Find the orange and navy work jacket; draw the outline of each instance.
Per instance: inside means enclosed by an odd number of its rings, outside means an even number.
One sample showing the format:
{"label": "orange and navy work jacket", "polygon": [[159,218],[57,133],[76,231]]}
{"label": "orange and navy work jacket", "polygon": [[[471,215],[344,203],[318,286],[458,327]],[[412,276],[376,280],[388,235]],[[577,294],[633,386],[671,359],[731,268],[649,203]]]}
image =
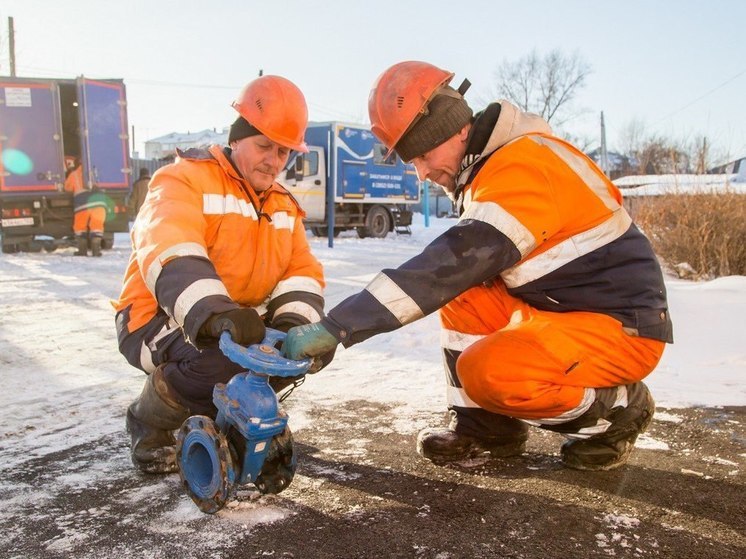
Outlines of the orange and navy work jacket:
{"label": "orange and navy work jacket", "polygon": [[636,227],[623,206],[620,192],[591,160],[573,146],[552,135],[548,124],[537,116],[524,113],[505,100],[491,105],[476,117],[472,125],[455,192],[460,210],[460,220],[413,258],[396,269],[383,270],[361,293],[351,297],[330,311],[322,323],[348,347],[379,332],[390,331],[437,310],[464,291],[481,284],[502,281],[510,294],[541,310],[557,312],[579,311],[600,313],[615,317],[628,334],[672,342],[672,330],[662,272],[648,240]]}
{"label": "orange and navy work jacket", "polygon": [[323,267],[310,252],[302,219],[305,215],[290,194],[276,183],[263,193],[257,194],[246,180],[242,178],[229,159],[230,149],[212,145],[208,150],[190,150],[178,153],[179,157],[175,163],[159,169],[152,178],[149,192],[133,226],[131,234],[133,249],[120,298],[115,304],[120,345],[123,338],[152,322],[147,331],[166,317],[181,328],[187,340],[195,342],[200,328],[210,315],[242,306],[256,308],[269,324],[301,324],[319,320],[323,313]]}

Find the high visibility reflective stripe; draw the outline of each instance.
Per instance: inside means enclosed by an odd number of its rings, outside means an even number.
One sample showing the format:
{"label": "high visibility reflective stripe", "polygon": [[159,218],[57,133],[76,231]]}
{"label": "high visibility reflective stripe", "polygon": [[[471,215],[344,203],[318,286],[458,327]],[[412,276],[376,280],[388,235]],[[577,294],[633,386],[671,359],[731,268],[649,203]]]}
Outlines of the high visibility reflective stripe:
{"label": "high visibility reflective stripe", "polygon": [[183,327],[186,316],[196,303],[206,297],[216,295],[222,295],[229,298],[229,295],[225,286],[220,280],[214,279],[201,279],[194,282],[181,293],[177,299],[174,306],[174,319]]}
{"label": "high visibility reflective stripe", "polygon": [[302,291],[312,293],[321,296],[323,295],[323,290],[320,283],[316,280],[310,277],[304,276],[292,276],[277,283],[277,284],[270,297],[272,299],[289,292]]}
{"label": "high visibility reflective stripe", "polygon": [[154,296],[156,282],[162,270],[164,264],[174,257],[191,256],[196,256],[204,258],[208,258],[207,252],[205,247],[198,243],[181,243],[172,246],[159,254],[157,258],[153,261],[149,267],[145,278],[147,287]]}
{"label": "high visibility reflective stripe", "polygon": [[621,206],[610,192],[607,182],[595,171],[589,160],[569,150],[566,146],[555,140],[540,136],[529,135],[527,137],[537,143],[550,149],[583,180],[586,184],[602,201],[610,210],[615,211]]}
{"label": "high visibility reflective stripe", "polygon": [[156,366],[153,361],[153,355],[157,350],[157,343],[165,337],[171,334],[178,325],[173,318],[170,318],[155,335],[149,340],[143,340],[140,352],[140,362],[142,369],[148,373],[154,373]]}
{"label": "high visibility reflective stripe", "polygon": [[74,211],[90,210],[91,209],[100,208],[107,209],[107,205],[105,201],[99,200],[92,201],[88,201],[79,205],[75,205]]}
{"label": "high visibility reflective stripe", "polygon": [[501,276],[508,288],[515,288],[531,282],[565,265],[572,261],[612,242],[623,235],[629,228],[632,221],[624,208],[620,208],[606,220],[595,227],[567,239],[544,252],[502,272]]}
{"label": "high visibility reflective stripe", "polygon": [[451,386],[447,386],[447,392],[446,396],[447,400],[447,404],[449,407],[453,406],[465,408],[475,408],[482,409],[480,406],[471,400],[463,389]]}
{"label": "high visibility reflective stripe", "polygon": [[588,427],[582,428],[576,433],[563,433],[564,436],[570,439],[587,439],[594,435],[600,434],[606,432],[612,423],[605,419],[600,418],[595,425]]}
{"label": "high visibility reflective stripe", "polygon": [[203,194],[203,213],[206,215],[214,215],[237,214],[257,220],[257,216],[256,211],[250,203],[242,199],[238,199],[235,195]]}
{"label": "high visibility reflective stripe", "polygon": [[285,313],[291,313],[302,316],[309,320],[309,322],[317,322],[322,319],[317,310],[307,303],[300,301],[293,301],[280,306],[274,313],[273,317],[273,321],[279,316]]}
{"label": "high visibility reflective stripe", "polygon": [[[216,215],[237,214],[255,220],[259,220],[256,211],[252,204],[246,200],[237,198],[235,195],[203,194],[203,214],[208,215]],[[295,226],[295,218],[291,217],[286,211],[277,211],[270,215],[272,225],[277,229],[287,229],[292,232]]]}
{"label": "high visibility reflective stripe", "polygon": [[485,337],[485,335],[467,334],[443,328],[441,329],[440,342],[441,347],[444,349],[456,351],[463,351],[467,348]]}
{"label": "high visibility reflective stripe", "polygon": [[482,202],[474,201],[469,203],[467,208],[460,218],[460,220],[471,219],[487,223],[508,237],[518,249],[523,257],[524,257],[536,248],[536,240],[530,230],[511,214],[498,204],[494,202]]}
{"label": "high visibility reflective stripe", "polygon": [[143,370],[148,373],[153,373],[156,368],[155,364],[153,363],[151,351],[147,344],[143,342],[140,349],[140,364]]}
{"label": "high visibility reflective stripe", "polygon": [[[595,425],[590,426],[579,429],[576,433],[571,433],[565,434],[566,437],[572,439],[586,439],[594,435],[606,432],[612,423],[606,419],[602,418],[599,418]],[[623,385],[617,387],[617,391],[615,401],[612,406],[612,408],[621,407],[627,407],[628,403],[628,394],[627,387]],[[595,390],[593,390],[594,394],[594,401],[595,399]]]}
{"label": "high visibility reflective stripe", "polygon": [[424,314],[415,301],[409,296],[392,280],[381,271],[365,288],[369,292],[398,319],[401,324],[404,325],[423,317]]}
{"label": "high visibility reflective stripe", "polygon": [[558,416],[550,418],[545,418],[534,420],[524,419],[523,421],[534,426],[549,425],[555,425],[568,422],[576,419],[585,413],[590,407],[596,399],[596,391],[592,388],[585,388],[583,398],[578,406],[565,412]]}
{"label": "high visibility reflective stripe", "polygon": [[287,229],[293,232],[295,220],[289,216],[287,212],[283,211],[279,211],[274,213],[273,213],[271,217],[272,221],[272,225],[277,229]]}

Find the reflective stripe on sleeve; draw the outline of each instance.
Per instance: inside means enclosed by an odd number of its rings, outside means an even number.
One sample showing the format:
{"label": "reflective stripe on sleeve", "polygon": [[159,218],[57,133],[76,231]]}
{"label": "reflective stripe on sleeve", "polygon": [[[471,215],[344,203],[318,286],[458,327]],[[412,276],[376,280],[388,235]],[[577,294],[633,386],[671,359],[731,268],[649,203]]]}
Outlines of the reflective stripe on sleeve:
{"label": "reflective stripe on sleeve", "polygon": [[269,299],[274,299],[283,294],[296,291],[302,291],[312,293],[323,297],[323,290],[320,283],[316,280],[307,276],[292,276],[279,282],[278,282]]}
{"label": "reflective stripe on sleeve", "polygon": [[607,184],[604,179],[597,174],[588,159],[574,153],[561,143],[555,140],[541,136],[530,135],[526,136],[537,143],[550,149],[576,174],[582,179],[585,183],[602,201],[610,210],[615,211],[621,206],[610,192]]}
{"label": "reflective stripe on sleeve", "polygon": [[204,246],[198,243],[183,243],[174,245],[160,253],[156,259],[150,264],[145,278],[147,288],[155,295],[155,285],[165,263],[172,258],[186,256],[195,256],[203,258],[208,258],[207,252]]}
{"label": "reflective stripe on sleeve", "polygon": [[174,306],[174,317],[178,324],[183,325],[186,317],[195,304],[206,297],[216,295],[221,295],[230,298],[225,286],[220,280],[214,279],[201,279],[194,282],[181,293],[177,299]]}
{"label": "reflective stripe on sleeve", "polygon": [[522,257],[524,257],[536,248],[536,240],[530,230],[511,214],[498,204],[494,202],[484,202],[472,201],[459,220],[471,219],[480,221],[489,224],[509,238],[518,249]]}
{"label": "reflective stripe on sleeve", "polygon": [[274,319],[283,314],[290,313],[302,316],[310,322],[317,322],[321,320],[321,317],[317,310],[308,304],[300,301],[293,301],[285,304],[276,309],[273,315]]}
{"label": "reflective stripe on sleeve", "polygon": [[424,316],[424,314],[416,302],[403,291],[395,282],[381,271],[365,288],[369,293],[393,314],[399,321],[403,325],[407,324]]}
{"label": "reflective stripe on sleeve", "polygon": [[442,348],[450,350],[463,352],[467,348],[485,337],[485,335],[469,334],[441,328],[440,343]]}
{"label": "reflective stripe on sleeve", "polygon": [[620,237],[629,229],[632,221],[625,209],[621,207],[606,220],[595,227],[567,239],[544,252],[502,272],[501,277],[508,288],[515,288],[531,282],[565,265],[574,260],[608,244]]}

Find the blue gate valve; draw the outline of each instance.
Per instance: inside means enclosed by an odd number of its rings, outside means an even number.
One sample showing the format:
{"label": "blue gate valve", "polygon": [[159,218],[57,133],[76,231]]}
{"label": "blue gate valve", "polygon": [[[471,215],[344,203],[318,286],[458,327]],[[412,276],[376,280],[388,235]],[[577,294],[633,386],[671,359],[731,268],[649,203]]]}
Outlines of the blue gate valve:
{"label": "blue gate valve", "polygon": [[292,445],[287,425],[288,417],[280,408],[276,394],[269,384],[269,376],[292,377],[304,375],[312,365],[312,358],[298,361],[285,358],[275,346],[286,338],[286,333],[268,328],[263,341],[248,348],[233,342],[228,332],[222,332],[218,346],[229,359],[245,368],[247,372],[236,374],[227,384],[217,383],[213,392],[213,401],[218,411],[214,422],[210,417],[199,415],[189,417],[180,428],[177,440],[177,458],[180,476],[186,491],[202,512],[212,514],[221,509],[230,498],[236,486],[253,482],[262,493],[267,492],[260,475],[274,438]]}

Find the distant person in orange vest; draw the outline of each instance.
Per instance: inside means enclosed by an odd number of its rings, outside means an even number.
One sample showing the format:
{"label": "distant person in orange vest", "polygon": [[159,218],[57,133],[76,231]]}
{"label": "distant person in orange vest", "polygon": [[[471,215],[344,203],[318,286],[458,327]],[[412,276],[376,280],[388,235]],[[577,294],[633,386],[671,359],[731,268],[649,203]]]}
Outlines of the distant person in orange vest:
{"label": "distant person in orange vest", "polygon": [[73,193],[74,215],[73,230],[77,243],[77,250],[73,255],[78,256],[88,256],[89,245],[92,256],[100,257],[102,253],[102,243],[107,212],[107,205],[106,200],[95,187],[89,189],[84,185],[83,170],[79,158],[76,158],[72,168],[69,172],[64,185],[64,191]]}
{"label": "distant person in orange vest", "polygon": [[149,169],[144,167],[139,170],[139,179],[134,183],[129,200],[129,215],[131,220],[135,219],[144,201],[148,191],[148,187],[151,177]]}
{"label": "distant person in orange vest", "polygon": [[[522,454],[530,425],[561,433],[569,440],[560,448],[563,465],[581,470],[608,470],[625,464],[638,435],[650,424],[656,405],[642,380],[654,369],[673,334],[662,271],[650,244],[624,209],[620,192],[586,154],[553,134],[547,122],[501,99],[474,115],[463,97],[468,83],[456,89],[448,85],[455,75],[425,62],[407,61],[393,66],[380,75],[368,97],[372,132],[404,161],[413,163],[419,178],[440,184],[458,204],[460,220],[417,255],[395,269],[382,270],[363,290],[340,303],[319,322],[290,329],[283,348],[291,359],[324,354],[341,343],[347,347],[398,328],[440,309],[441,341],[448,386],[447,397],[451,419],[449,427],[425,429],[418,435],[417,448],[420,455],[437,463],[456,461],[488,452],[495,458]],[[402,386],[417,370],[402,375]]]}

